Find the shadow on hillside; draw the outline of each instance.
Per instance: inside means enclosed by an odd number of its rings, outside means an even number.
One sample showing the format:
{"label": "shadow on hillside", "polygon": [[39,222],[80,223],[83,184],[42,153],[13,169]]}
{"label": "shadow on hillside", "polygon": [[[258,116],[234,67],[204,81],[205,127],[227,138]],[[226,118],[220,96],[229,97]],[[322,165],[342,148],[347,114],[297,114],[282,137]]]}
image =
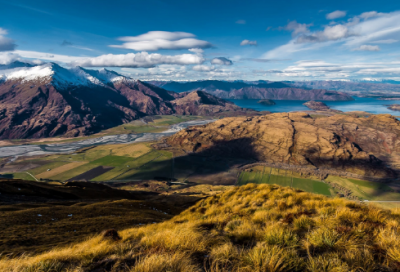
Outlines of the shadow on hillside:
{"label": "shadow on hillside", "polygon": [[[260,153],[254,149],[253,140],[250,138],[242,138],[240,139],[219,141],[208,147],[204,147],[199,143],[193,145],[191,151],[185,150],[186,154],[175,157],[174,162],[167,160],[149,163],[138,172],[130,176],[125,176],[124,179],[152,179],[162,177],[166,179],[180,178],[184,175],[180,174],[192,172],[187,176],[203,176],[219,174],[229,171],[238,166],[244,165],[257,162],[270,161],[264,159]],[[288,161],[275,162],[277,169],[281,165],[288,167],[294,171],[312,171],[317,175],[329,174],[363,179],[367,180],[386,181],[397,178],[396,172],[386,166],[384,162],[371,155],[366,159],[355,159],[351,156],[347,159],[327,159],[321,158],[313,147],[303,153],[304,156],[309,163],[308,167],[305,165],[296,165],[294,156]],[[156,145],[157,149],[162,149],[182,154],[182,149],[168,147],[165,143]]]}

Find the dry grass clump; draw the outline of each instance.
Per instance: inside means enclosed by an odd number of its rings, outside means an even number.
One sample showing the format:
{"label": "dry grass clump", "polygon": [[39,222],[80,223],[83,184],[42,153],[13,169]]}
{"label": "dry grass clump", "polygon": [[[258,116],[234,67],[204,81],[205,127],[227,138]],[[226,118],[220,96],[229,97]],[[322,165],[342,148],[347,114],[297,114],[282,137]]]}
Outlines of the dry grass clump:
{"label": "dry grass clump", "polygon": [[275,185],[262,185],[248,184],[202,200],[179,215],[166,222],[128,229],[119,233],[121,240],[104,239],[100,236],[94,237],[84,242],[66,248],[54,249],[49,252],[35,256],[24,256],[13,259],[4,258],[0,260],[0,270],[5,272],[26,271],[42,272],[47,271],[126,271],[130,272],[181,271],[203,271],[212,272],[235,271],[319,271],[400,271],[400,213],[383,210],[342,199],[325,197]]}

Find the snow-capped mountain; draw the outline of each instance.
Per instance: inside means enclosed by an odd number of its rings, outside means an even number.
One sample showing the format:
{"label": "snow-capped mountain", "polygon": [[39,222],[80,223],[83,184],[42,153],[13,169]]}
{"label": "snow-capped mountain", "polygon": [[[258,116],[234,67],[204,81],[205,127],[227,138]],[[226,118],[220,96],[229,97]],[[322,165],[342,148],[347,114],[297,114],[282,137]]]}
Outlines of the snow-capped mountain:
{"label": "snow-capped mountain", "polygon": [[76,136],[87,135],[108,128],[123,124],[147,115],[189,114],[200,115],[210,115],[227,112],[235,113],[243,110],[232,103],[219,101],[216,105],[203,102],[213,99],[194,101],[197,96],[169,91],[153,85],[133,79],[105,69],[97,70],[90,70],[79,67],[67,69],[53,63],[48,63],[31,67],[20,67],[0,71],[0,139],[31,138],[51,137],[60,135],[69,136]]}
{"label": "snow-capped mountain", "polygon": [[47,84],[51,83],[59,88],[69,88],[72,86],[79,86],[81,85],[86,86],[94,84],[103,86],[109,84],[113,84],[117,82],[134,82],[134,79],[121,75],[113,71],[110,71],[106,69],[96,70],[90,70],[80,67],[76,67],[69,69],[60,66],[54,63],[47,63],[42,65],[27,67],[20,67],[12,69],[0,70],[0,80],[5,81],[20,81],[24,83],[26,82]]}

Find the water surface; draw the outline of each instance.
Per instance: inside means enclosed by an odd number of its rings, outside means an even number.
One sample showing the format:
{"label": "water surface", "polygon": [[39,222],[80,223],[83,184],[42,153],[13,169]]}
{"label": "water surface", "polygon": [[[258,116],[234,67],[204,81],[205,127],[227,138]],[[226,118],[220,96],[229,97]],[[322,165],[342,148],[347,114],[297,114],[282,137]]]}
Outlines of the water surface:
{"label": "water surface", "polygon": [[[380,100],[373,98],[368,98],[352,97],[356,100],[350,101],[322,101],[326,104],[333,109],[340,110],[345,112],[352,111],[363,111],[375,114],[385,114],[400,115],[400,112],[389,110],[386,106],[393,104],[400,103],[400,101],[386,100]],[[300,111],[311,110],[302,104],[308,101],[288,100],[273,100],[277,105],[267,106],[257,103],[260,100],[256,99],[242,100],[235,100],[231,99],[230,101],[241,107],[245,108],[249,108],[260,111],[281,112]]]}

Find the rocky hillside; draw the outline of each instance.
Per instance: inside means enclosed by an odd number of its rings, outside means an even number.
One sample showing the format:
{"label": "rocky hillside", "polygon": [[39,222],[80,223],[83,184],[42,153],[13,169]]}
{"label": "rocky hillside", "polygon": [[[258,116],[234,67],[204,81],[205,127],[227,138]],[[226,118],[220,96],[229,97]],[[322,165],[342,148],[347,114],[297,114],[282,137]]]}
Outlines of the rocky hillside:
{"label": "rocky hillside", "polygon": [[259,81],[255,82],[237,81],[230,82],[226,81],[208,80],[203,81],[185,82],[150,82],[168,90],[180,92],[186,91],[199,90],[205,91],[220,98],[227,99],[262,99],[285,100],[313,100],[336,101],[343,101],[354,100],[351,96],[347,94],[335,91],[328,91],[325,89],[305,89],[300,87],[296,87],[282,82],[273,82]]}
{"label": "rocky hillside", "polygon": [[301,113],[278,113],[255,117],[249,117],[225,118],[203,126],[191,127],[181,131],[165,140],[167,144],[189,153],[196,153],[207,156],[240,157],[263,162],[286,165],[297,167],[333,171],[337,174],[351,173],[366,179],[382,179],[396,177],[396,172],[392,169],[399,170],[400,140],[400,121],[390,115],[373,115],[369,117],[358,117],[339,114],[328,117],[313,118],[307,114]]}
{"label": "rocky hillside", "polygon": [[213,115],[223,112],[238,112],[242,113],[246,111],[232,104],[205,94],[203,99],[197,99],[201,92],[179,94],[136,80],[121,75],[115,72],[104,69],[100,70],[89,70],[78,67],[70,69],[66,69],[56,64],[50,63],[41,66],[18,68],[5,70],[4,74],[0,76],[0,139],[31,138],[38,138],[61,135],[70,136],[76,136],[87,135],[98,131],[125,123],[147,115],[182,114],[192,115],[203,114]]}

